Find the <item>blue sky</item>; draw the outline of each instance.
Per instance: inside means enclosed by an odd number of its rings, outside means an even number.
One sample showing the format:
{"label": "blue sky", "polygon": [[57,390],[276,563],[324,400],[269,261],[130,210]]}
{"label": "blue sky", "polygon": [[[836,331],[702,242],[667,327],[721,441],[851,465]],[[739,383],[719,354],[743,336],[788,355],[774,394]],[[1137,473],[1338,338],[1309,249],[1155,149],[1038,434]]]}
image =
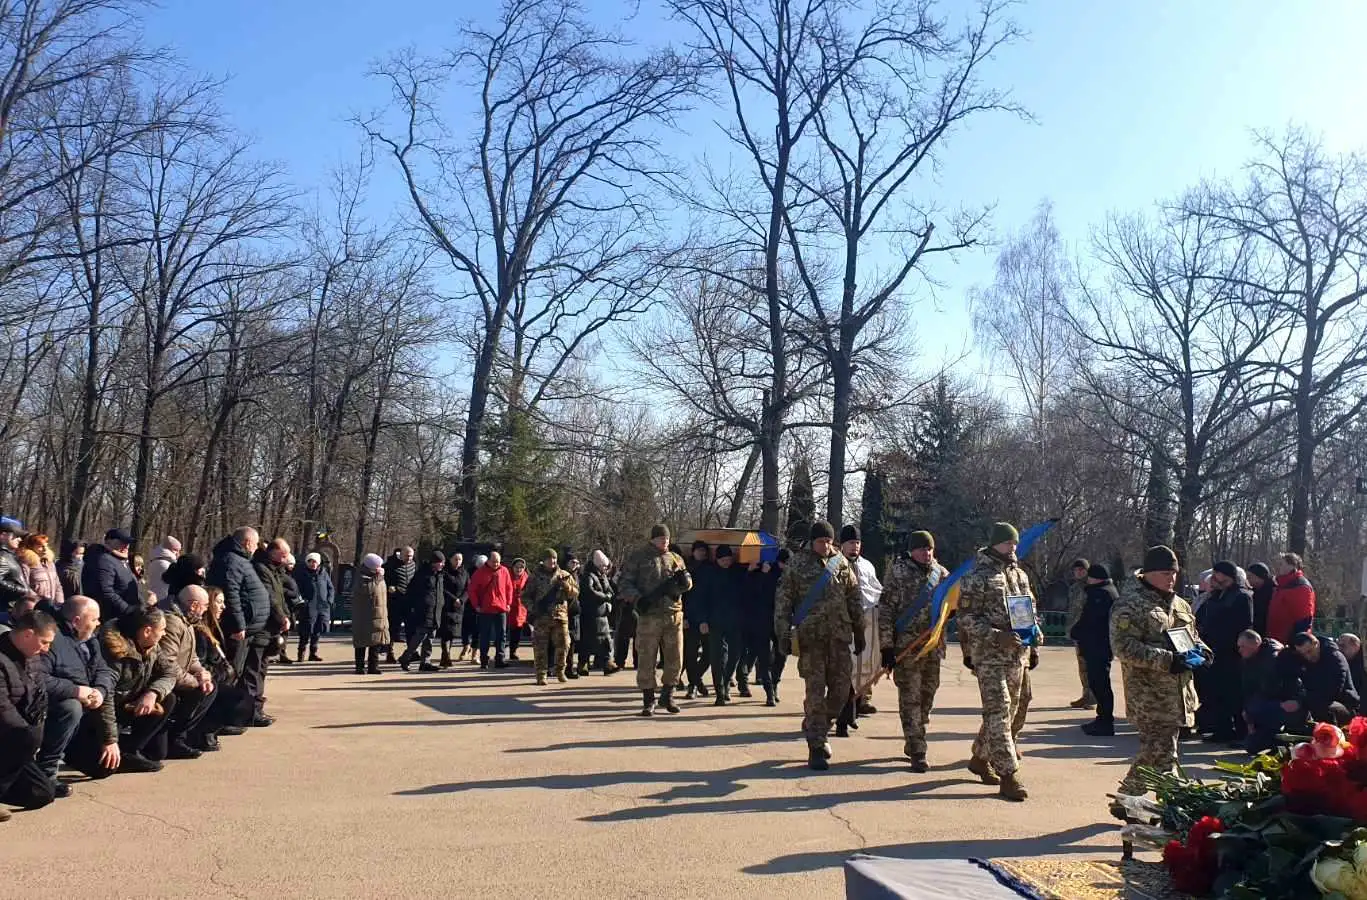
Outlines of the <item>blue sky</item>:
{"label": "blue sky", "polygon": [[[1032,0],[1012,11],[1028,38],[1005,51],[991,72],[1035,117],[1035,123],[1004,116],[979,120],[953,137],[935,182],[922,187],[943,205],[995,203],[994,229],[1005,234],[1024,225],[1041,199],[1051,199],[1064,240],[1081,248],[1107,212],[1136,210],[1206,178],[1236,174],[1248,154],[1250,129],[1304,125],[1337,150],[1367,149],[1367,51],[1367,4],[1356,0],[1262,3],[1251,0]],[[355,158],[359,136],[347,120],[384,100],[379,88],[364,75],[371,61],[410,45],[433,52],[448,44],[463,16],[491,17],[493,1],[386,0],[383,4],[358,0],[168,0],[146,20],[148,39],[171,48],[194,70],[229,78],[222,103],[232,123],[257,141],[260,155],[284,163],[295,182],[308,189],[323,184],[330,167]],[[917,322],[927,354],[951,353],[970,337],[965,298],[970,288],[992,277],[991,250],[939,265],[933,274],[944,284],[932,294],[924,289]],[[644,0],[641,14],[630,29],[654,41],[669,40],[672,27]],[[620,22],[627,4],[588,0],[595,17]],[[384,209],[398,200],[382,183],[375,204]],[[945,10],[969,9],[967,4],[945,3]]]}

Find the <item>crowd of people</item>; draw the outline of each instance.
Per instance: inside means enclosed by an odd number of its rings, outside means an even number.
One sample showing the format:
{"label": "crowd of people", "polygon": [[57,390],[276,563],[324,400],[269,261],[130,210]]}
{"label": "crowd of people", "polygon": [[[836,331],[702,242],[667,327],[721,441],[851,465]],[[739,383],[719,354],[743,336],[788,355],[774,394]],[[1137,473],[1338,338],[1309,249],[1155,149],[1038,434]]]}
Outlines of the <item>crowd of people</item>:
{"label": "crowd of people", "polygon": [[[287,542],[279,538],[263,545],[255,529],[242,527],[216,544],[209,559],[183,552],[179,540],[167,536],[144,561],[129,552],[134,540],[124,529],[110,529],[99,543],[66,545],[55,559],[45,535],[28,532],[18,520],[0,516],[0,797],[0,802],[26,809],[37,809],[71,793],[70,780],[58,777],[64,769],[95,779],[161,771],[166,760],[191,760],[220,749],[220,739],[271,725],[265,690],[268,665],[318,658],[318,637],[331,621],[334,590],[328,567],[316,552],[297,565]],[[293,660],[285,639],[293,629],[299,639]],[[0,822],[11,816],[0,807]]]}
{"label": "crowd of people", "polygon": [[[801,550],[779,552],[771,561],[737,559],[741,548],[696,541],[685,555],[661,524],[618,565],[599,549],[582,562],[548,547],[532,565],[493,551],[470,560],[433,549],[419,562],[412,547],[363,557],[351,589],[351,637],[357,675],[381,674],[385,665],[431,673],[467,661],[484,669],[509,667],[529,630],[536,685],[622,671],[631,655],[644,716],[682,711],[677,701],[704,698],[721,707],[763,691],[765,705],[776,706],[787,658],[795,655],[804,685],[802,729],[812,770],[830,768],[833,737],[846,737],[873,708],[872,687],[886,675],[896,687],[905,754],[914,772],[928,772],[928,731],[949,635],[930,598],[950,573],[936,560],[934,535],[915,531],[879,577],[863,553],[858,527],[816,522]],[[270,725],[265,682],[270,665],[320,660],[318,639],[332,624],[336,595],[329,562],[313,552],[297,563],[285,539],[262,542],[255,528],[240,527],[201,559],[168,536],[143,561],[129,555],[133,537],[117,527],[90,546],[67,545],[55,559],[44,536],[0,516],[0,800],[26,809],[71,793],[61,767],[93,777],[159,771],[166,759],[192,759],[219,748],[219,738]],[[1283,553],[1275,565],[1219,563],[1202,575],[1194,603],[1184,598],[1177,554],[1160,545],[1147,550],[1141,569],[1116,580],[1106,567],[1079,558],[1071,567],[1068,633],[1076,648],[1082,695],[1071,705],[1097,711],[1082,730],[1096,739],[1114,735],[1116,716],[1110,664],[1120,661],[1127,717],[1140,733],[1139,750],[1119,792],[1143,793],[1139,768],[1172,769],[1183,738],[1233,744],[1254,753],[1270,748],[1280,732],[1304,733],[1317,720],[1345,724],[1359,708],[1364,668],[1362,640],[1350,633],[1334,638],[1315,632],[1315,595],[1298,555]],[[977,679],[983,716],[967,769],[1009,801],[1028,799],[1017,745],[1031,702],[1030,678],[1043,643],[1031,581],[1015,556],[1021,535],[1006,522],[995,524],[958,585],[957,631],[964,664]]]}

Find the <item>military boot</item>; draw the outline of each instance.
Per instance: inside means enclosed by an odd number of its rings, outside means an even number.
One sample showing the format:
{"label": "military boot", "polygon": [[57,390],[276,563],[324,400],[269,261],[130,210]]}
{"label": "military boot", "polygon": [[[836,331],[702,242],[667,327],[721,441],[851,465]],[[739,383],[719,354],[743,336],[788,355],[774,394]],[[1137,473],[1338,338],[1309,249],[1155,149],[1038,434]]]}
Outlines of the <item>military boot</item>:
{"label": "military boot", "polygon": [[1017,773],[1010,773],[1001,777],[1000,781],[999,794],[1002,798],[1012,802],[1024,802],[1028,797],[1028,792],[1024,784],[1019,778]]}
{"label": "military boot", "polygon": [[736,689],[739,696],[743,698],[750,698],[752,694],[748,681],[742,677],[737,680],[737,685]]}
{"label": "military boot", "polygon": [[652,690],[643,690],[643,708],[639,714],[641,717],[650,717],[654,715],[655,707],[655,692]]}
{"label": "military boot", "polygon": [[545,673],[537,673],[535,683],[539,686],[543,686],[547,684],[547,679]]}
{"label": "military boot", "polygon": [[924,754],[911,755],[910,769],[913,773],[925,773],[929,771],[929,767],[927,759]]}
{"label": "military boot", "polygon": [[990,785],[999,785],[1001,782],[1000,778],[995,774],[987,760],[976,757],[969,760],[967,768],[970,772],[978,777],[983,784]]}
{"label": "military boot", "polygon": [[807,764],[810,770],[819,771],[825,771],[830,769],[828,744],[823,752],[823,747],[809,747],[809,758]]}
{"label": "military boot", "polygon": [[669,688],[663,688],[660,693],[660,708],[671,714],[678,714],[680,709],[672,700],[673,689]]}
{"label": "military boot", "polygon": [[697,685],[690,684],[686,689],[685,698],[691,700],[697,698]]}
{"label": "military boot", "polygon": [[777,705],[776,690],[771,686],[765,686],[765,692],[766,696],[765,705],[767,707],[774,707]]}

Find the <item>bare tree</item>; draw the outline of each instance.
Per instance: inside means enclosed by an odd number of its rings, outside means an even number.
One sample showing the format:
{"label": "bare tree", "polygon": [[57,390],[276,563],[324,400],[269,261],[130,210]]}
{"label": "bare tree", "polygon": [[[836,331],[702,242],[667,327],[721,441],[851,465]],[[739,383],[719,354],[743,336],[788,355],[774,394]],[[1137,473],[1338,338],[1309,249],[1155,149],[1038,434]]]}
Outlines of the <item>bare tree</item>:
{"label": "bare tree", "polygon": [[1315,140],[1296,130],[1282,136],[1260,135],[1255,142],[1259,156],[1249,165],[1246,184],[1211,187],[1193,196],[1187,205],[1190,214],[1227,230],[1230,241],[1247,242],[1258,259],[1250,276],[1237,272],[1223,278],[1234,287],[1256,292],[1293,323],[1284,340],[1285,353],[1272,366],[1281,387],[1275,398],[1291,404],[1295,430],[1287,545],[1298,554],[1306,551],[1317,452],[1322,443],[1367,410],[1367,329],[1361,327],[1367,313],[1367,161],[1360,155],[1332,156]]}
{"label": "bare tree", "polygon": [[[580,4],[555,0],[506,0],[494,29],[466,28],[459,47],[438,61],[400,55],[375,73],[392,88],[395,124],[373,119],[362,124],[367,135],[386,150],[402,174],[421,229],[463,281],[462,298],[475,302],[477,333],[462,455],[461,533],[472,539],[478,526],[480,448],[506,329],[512,320],[522,329],[537,328],[552,341],[552,360],[564,359],[608,318],[632,314],[640,309],[640,291],[613,287],[604,298],[599,286],[629,284],[639,276],[639,241],[632,235],[651,219],[646,195],[667,170],[659,151],[659,127],[684,105],[694,85],[690,69],[669,52],[630,59],[625,41],[590,24]],[[475,95],[478,107],[469,141],[450,143],[443,135],[468,131],[442,123],[435,104],[442,91],[453,83]],[[531,370],[525,343],[512,356]],[[554,361],[541,365],[542,375],[553,377],[558,367]]]}

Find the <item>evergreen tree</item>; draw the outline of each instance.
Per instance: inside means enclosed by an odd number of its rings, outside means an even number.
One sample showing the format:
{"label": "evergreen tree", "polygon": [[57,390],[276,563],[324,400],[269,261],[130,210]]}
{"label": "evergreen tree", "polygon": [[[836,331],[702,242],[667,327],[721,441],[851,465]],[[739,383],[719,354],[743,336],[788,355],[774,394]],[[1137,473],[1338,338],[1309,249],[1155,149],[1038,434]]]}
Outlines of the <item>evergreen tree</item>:
{"label": "evergreen tree", "polygon": [[861,514],[860,525],[863,546],[862,555],[875,565],[876,571],[882,573],[888,554],[888,532],[884,509],[884,477],[881,470],[866,466],[861,501]]}
{"label": "evergreen tree", "polygon": [[807,458],[799,458],[794,468],[788,499],[788,512],[786,533],[786,541],[790,547],[799,548],[807,545],[811,526],[816,520],[816,505],[810,467]]}
{"label": "evergreen tree", "polygon": [[553,460],[531,418],[524,414],[510,413],[505,415],[487,441],[491,455],[482,474],[480,508],[481,538],[503,542],[505,557],[521,556],[530,559],[547,547],[559,546],[568,530],[568,498],[562,486],[549,477]]}

